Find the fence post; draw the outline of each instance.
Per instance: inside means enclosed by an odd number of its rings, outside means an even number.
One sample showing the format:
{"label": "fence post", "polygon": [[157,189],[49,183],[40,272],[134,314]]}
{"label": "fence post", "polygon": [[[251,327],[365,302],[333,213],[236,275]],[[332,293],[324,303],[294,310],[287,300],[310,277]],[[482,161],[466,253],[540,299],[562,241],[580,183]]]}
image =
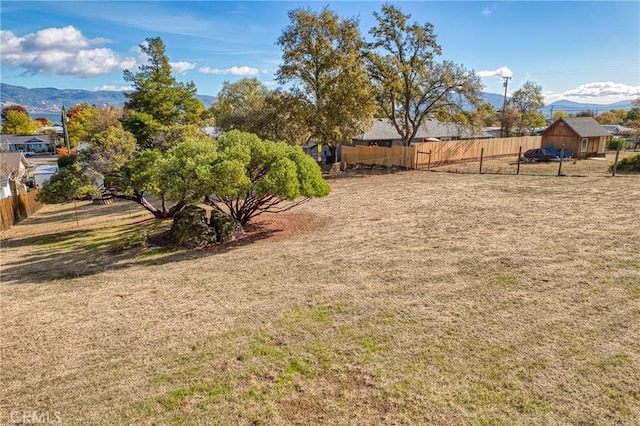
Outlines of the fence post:
{"label": "fence post", "polygon": [[615,177],[617,169],[617,166],[619,155],[621,145],[619,142],[617,145],[616,154],[613,167],[612,170],[612,177]]}
{"label": "fence post", "polygon": [[516,174],[519,175],[520,167],[521,158],[522,152],[522,146],[520,146],[519,149],[518,157],[517,162],[517,170]]}
{"label": "fence post", "polygon": [[563,144],[561,149],[561,153],[559,167],[557,177],[562,176],[562,165],[564,157],[565,149],[565,145]]}
{"label": "fence post", "polygon": [[432,150],[430,150],[428,154],[429,155],[428,158],[428,169],[426,170],[430,171],[431,160],[431,156]]}
{"label": "fence post", "polygon": [[482,174],[482,170],[483,158],[484,149],[483,147],[481,148],[480,157],[479,174]]}

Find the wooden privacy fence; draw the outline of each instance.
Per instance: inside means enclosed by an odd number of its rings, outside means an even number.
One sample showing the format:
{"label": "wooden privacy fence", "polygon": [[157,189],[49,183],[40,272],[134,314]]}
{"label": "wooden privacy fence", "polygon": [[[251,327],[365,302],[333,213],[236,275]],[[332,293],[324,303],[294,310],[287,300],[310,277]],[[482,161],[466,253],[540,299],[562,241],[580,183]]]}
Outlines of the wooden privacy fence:
{"label": "wooden privacy fence", "polygon": [[521,146],[523,154],[528,149],[540,148],[542,143],[542,136],[526,136],[522,137],[479,139],[430,142],[420,142],[411,147],[370,147],[366,146],[342,147],[342,160],[347,163],[358,163],[370,165],[395,166],[411,169],[427,167],[429,163],[434,166],[450,162],[476,160],[480,158],[482,152],[484,158],[517,155]]}
{"label": "wooden privacy fence", "polygon": [[37,191],[32,191],[25,194],[21,194],[0,200],[1,229],[5,230],[17,223],[31,216],[40,209],[43,205],[35,200]]}
{"label": "wooden privacy fence", "polygon": [[352,147],[342,146],[341,158],[343,162],[350,163],[359,163],[368,165],[391,166],[395,166],[412,169],[415,168],[416,150],[412,147],[399,147],[357,146]]}
{"label": "wooden privacy fence", "polygon": [[498,157],[512,155],[517,155],[521,146],[523,153],[529,149],[540,148],[542,143],[542,136],[525,136],[521,137],[464,140],[432,142],[422,142],[416,144],[416,168],[426,167],[429,160],[429,151],[432,166],[451,162],[480,159],[481,151],[484,158]]}

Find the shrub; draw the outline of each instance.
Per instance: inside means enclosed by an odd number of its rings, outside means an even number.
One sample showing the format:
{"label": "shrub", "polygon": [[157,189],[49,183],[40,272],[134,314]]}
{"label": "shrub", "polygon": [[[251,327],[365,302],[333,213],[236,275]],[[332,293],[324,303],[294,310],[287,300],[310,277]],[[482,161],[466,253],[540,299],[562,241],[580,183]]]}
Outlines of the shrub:
{"label": "shrub", "polygon": [[74,164],[62,168],[55,174],[51,177],[50,181],[45,183],[39,191],[36,197],[37,201],[49,204],[63,203],[75,199],[86,197],[89,190],[86,188],[92,184],[92,178],[84,174],[83,171],[78,164]]}
{"label": "shrub", "polygon": [[[640,153],[632,156],[627,157],[618,162],[616,171],[623,172],[640,173]],[[608,168],[611,173],[613,169],[613,164]]]}
{"label": "shrub", "polygon": [[626,141],[624,138],[616,137],[612,137],[607,141],[606,148],[608,150],[616,150],[621,149],[621,150],[626,148]]}
{"label": "shrub", "polygon": [[60,169],[76,164],[78,162],[78,158],[77,154],[66,154],[59,156],[59,157],[57,161],[58,167]]}

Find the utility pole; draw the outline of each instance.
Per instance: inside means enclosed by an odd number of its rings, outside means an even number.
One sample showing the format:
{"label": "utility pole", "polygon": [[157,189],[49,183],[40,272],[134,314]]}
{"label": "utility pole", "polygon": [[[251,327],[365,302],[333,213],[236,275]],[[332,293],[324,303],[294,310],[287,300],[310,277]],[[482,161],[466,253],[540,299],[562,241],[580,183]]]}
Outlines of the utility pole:
{"label": "utility pole", "polygon": [[554,107],[552,104],[550,111],[549,121],[550,123],[553,119],[553,111]]}
{"label": "utility pole", "polygon": [[503,104],[502,112],[501,133],[501,137],[503,137],[503,132],[505,128],[505,117],[506,109],[507,97],[507,93],[508,81],[512,78],[508,76],[503,76],[504,97]]}
{"label": "utility pole", "polygon": [[67,118],[64,105],[63,107],[62,105],[62,114],[61,118],[63,129],[63,133],[65,145],[67,149],[68,154],[71,154],[70,148],[70,144],[69,139],[67,127]]}

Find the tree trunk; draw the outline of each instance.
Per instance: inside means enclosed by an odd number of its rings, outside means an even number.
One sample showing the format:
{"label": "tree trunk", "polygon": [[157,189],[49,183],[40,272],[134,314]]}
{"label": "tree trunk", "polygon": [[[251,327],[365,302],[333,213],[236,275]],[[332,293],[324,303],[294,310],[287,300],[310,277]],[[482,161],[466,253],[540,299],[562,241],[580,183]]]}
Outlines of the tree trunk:
{"label": "tree trunk", "polygon": [[329,146],[331,154],[332,162],[332,164],[337,163],[337,155],[336,157],[337,151],[337,146],[336,146],[332,144],[332,145]]}
{"label": "tree trunk", "polygon": [[114,197],[117,198],[135,202],[143,207],[148,211],[153,214],[156,219],[170,219],[187,204],[183,199],[168,209],[166,209],[166,204],[163,198],[163,209],[161,210],[156,207],[146,199],[142,192],[134,192],[134,196],[130,196],[119,194],[114,194]]}

